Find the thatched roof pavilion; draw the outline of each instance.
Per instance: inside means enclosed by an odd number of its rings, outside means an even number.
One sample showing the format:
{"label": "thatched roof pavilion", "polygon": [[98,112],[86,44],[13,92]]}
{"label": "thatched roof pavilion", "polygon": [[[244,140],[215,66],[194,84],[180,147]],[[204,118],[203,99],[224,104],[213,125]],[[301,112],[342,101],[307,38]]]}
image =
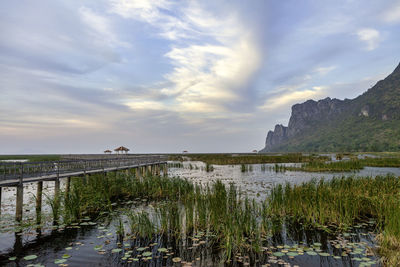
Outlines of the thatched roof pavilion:
{"label": "thatched roof pavilion", "polygon": [[123,146],[121,146],[113,150],[119,154],[120,152],[123,153],[128,153],[129,149]]}
{"label": "thatched roof pavilion", "polygon": [[106,154],[111,154],[112,152],[112,151],[108,149],[103,152]]}

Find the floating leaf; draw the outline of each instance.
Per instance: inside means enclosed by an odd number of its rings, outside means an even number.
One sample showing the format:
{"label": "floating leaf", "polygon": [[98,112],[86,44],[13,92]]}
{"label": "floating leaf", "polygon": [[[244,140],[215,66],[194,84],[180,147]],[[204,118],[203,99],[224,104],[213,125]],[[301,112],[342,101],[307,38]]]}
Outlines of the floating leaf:
{"label": "floating leaf", "polygon": [[307,251],[306,253],[311,256],[315,256],[319,254],[313,251]]}
{"label": "floating leaf", "polygon": [[330,254],[328,253],[322,252],[320,253],[319,254],[319,255],[325,257],[330,256]]}
{"label": "floating leaf", "polygon": [[53,262],[56,264],[62,264],[66,262],[68,260],[64,259],[57,259]]}
{"label": "floating leaf", "polygon": [[276,252],[272,254],[277,257],[281,257],[285,255],[284,253],[280,252]]}
{"label": "floating leaf", "polygon": [[24,260],[33,260],[37,258],[37,255],[28,255],[30,256],[26,256],[25,255]]}
{"label": "floating leaf", "polygon": [[68,250],[72,250],[74,248],[70,247],[68,247],[64,249]]}
{"label": "floating leaf", "polygon": [[181,262],[181,258],[177,257],[173,258],[172,257],[172,261],[175,263]]}
{"label": "floating leaf", "polygon": [[290,252],[286,254],[289,256],[293,256],[294,257],[300,255],[298,253],[294,252]]}
{"label": "floating leaf", "polygon": [[140,247],[135,250],[139,251],[143,251],[147,249],[143,247],[142,247]]}
{"label": "floating leaf", "polygon": [[169,251],[165,248],[160,248],[159,247],[158,252],[167,252]]}
{"label": "floating leaf", "polygon": [[63,259],[67,259],[71,257],[72,256],[68,254],[64,254],[62,257]]}
{"label": "floating leaf", "polygon": [[142,256],[147,257],[152,256],[152,252],[144,252],[142,255]]}
{"label": "floating leaf", "polygon": [[99,250],[103,248],[103,245],[96,245],[94,248],[94,250]]}
{"label": "floating leaf", "polygon": [[16,260],[16,259],[15,255],[14,257],[10,257],[9,260],[12,261]]}

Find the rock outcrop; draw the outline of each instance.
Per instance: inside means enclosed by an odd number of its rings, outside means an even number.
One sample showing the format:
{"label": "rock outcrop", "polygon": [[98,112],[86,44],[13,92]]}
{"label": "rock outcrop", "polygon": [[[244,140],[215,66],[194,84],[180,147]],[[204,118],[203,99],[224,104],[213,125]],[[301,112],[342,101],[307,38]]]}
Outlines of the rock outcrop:
{"label": "rock outcrop", "polygon": [[[301,104],[297,104],[293,105],[290,119],[287,127],[280,124],[276,125],[274,131],[269,131],[266,138],[265,147],[260,152],[292,151],[313,149],[323,150],[325,145],[327,151],[336,147],[345,147],[349,148],[364,145],[362,144],[350,144],[353,140],[342,139],[340,135],[353,137],[355,132],[351,133],[353,127],[365,135],[370,134],[372,139],[373,134],[380,137],[385,136],[396,138],[395,135],[400,132],[400,124],[396,126],[397,121],[400,121],[400,63],[395,70],[385,79],[379,82],[373,87],[363,94],[356,98],[351,100],[347,99],[343,100],[327,98],[317,101],[309,100]],[[382,132],[368,133],[371,130],[369,125],[374,125]],[[394,149],[400,141],[392,141]],[[381,140],[375,140],[375,144],[381,142]],[[382,142],[391,143],[384,139]],[[313,142],[318,144],[318,146],[314,146]],[[387,123],[393,121],[393,125]],[[342,144],[345,142],[349,142],[349,144]],[[340,140],[334,140],[338,138],[339,136]],[[356,135],[353,139],[357,139]]]}

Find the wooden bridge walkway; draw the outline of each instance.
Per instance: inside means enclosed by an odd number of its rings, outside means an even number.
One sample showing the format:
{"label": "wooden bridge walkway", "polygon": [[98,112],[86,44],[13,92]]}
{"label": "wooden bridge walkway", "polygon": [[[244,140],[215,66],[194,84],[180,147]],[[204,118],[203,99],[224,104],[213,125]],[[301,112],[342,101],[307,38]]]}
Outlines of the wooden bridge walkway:
{"label": "wooden bridge walkway", "polygon": [[69,191],[71,177],[80,176],[85,177],[92,174],[101,173],[105,173],[123,170],[135,169],[136,176],[142,176],[147,172],[154,174],[160,174],[161,166],[165,175],[167,171],[167,156],[162,155],[126,156],[122,156],[99,157],[92,159],[87,157],[65,160],[49,162],[0,162],[0,212],[1,210],[1,197],[2,187],[17,186],[16,203],[16,221],[22,221],[23,191],[23,184],[28,183],[37,182],[37,188],[36,205],[39,212],[41,211],[42,193],[43,181],[55,181],[55,194],[57,195],[60,190],[60,179],[67,178],[66,191]]}

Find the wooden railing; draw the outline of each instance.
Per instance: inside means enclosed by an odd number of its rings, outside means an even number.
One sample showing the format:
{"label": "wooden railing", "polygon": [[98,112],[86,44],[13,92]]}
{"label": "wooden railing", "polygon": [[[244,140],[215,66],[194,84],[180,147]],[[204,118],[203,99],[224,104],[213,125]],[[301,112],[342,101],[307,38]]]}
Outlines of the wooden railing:
{"label": "wooden railing", "polygon": [[55,175],[63,175],[78,172],[88,172],[96,170],[105,170],[112,168],[120,168],[138,166],[165,163],[167,160],[167,156],[159,155],[149,155],[145,156],[134,156],[105,159],[89,159],[67,160],[48,162],[0,162],[0,181],[29,178],[40,177]]}

